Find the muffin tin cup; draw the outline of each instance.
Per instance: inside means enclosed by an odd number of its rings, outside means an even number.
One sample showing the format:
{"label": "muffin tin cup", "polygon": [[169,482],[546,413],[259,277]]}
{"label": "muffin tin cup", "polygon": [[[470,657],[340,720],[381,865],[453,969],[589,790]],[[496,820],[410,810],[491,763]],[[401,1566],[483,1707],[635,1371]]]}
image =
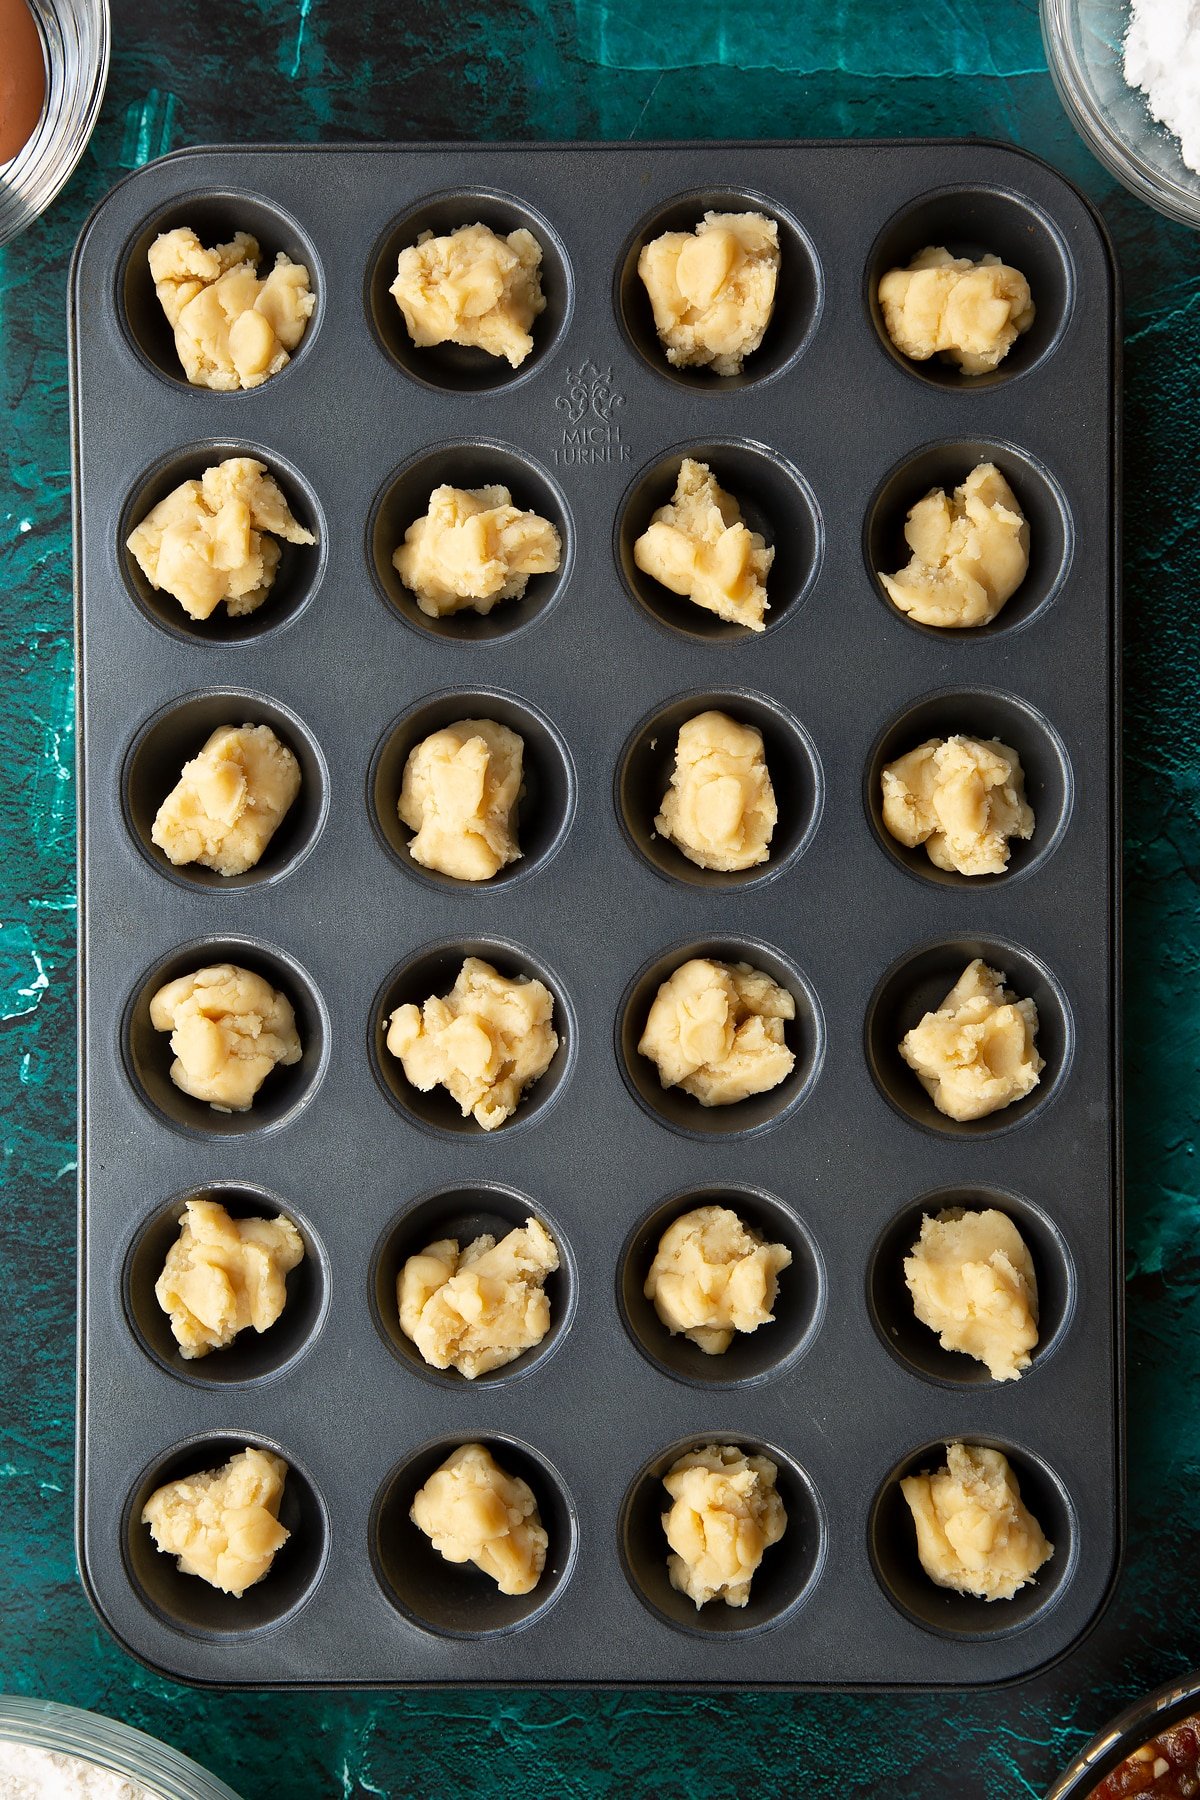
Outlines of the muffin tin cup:
{"label": "muffin tin cup", "polygon": [[[275,1630],[294,1619],[307,1604],[323,1578],[330,1548],[330,1522],[321,1494],[289,1448],[249,1431],[199,1435],[173,1446],[145,1468],[132,1487],[122,1515],[122,1556],[131,1584],[142,1605],[160,1617],[168,1627],[195,1640],[207,1639],[217,1645],[229,1645]],[[221,1467],[247,1447],[282,1456],[289,1466],[277,1518],[290,1537],[276,1553],[268,1574],[236,1597],[177,1567],[177,1558],[157,1549],[141,1511],[150,1497],[161,1485]]]}
{"label": "muffin tin cup", "polygon": [[[1030,1675],[1078,1642],[1112,1591],[1121,1545],[1117,291],[1111,252],[1089,207],[1053,170],[1001,145],[938,143],[233,147],[181,152],[134,172],[105,198],[81,238],[70,283],[79,675],[81,1194],[78,1538],[81,1579],[102,1620],[135,1656],[173,1679],[227,1687],[830,1689],[990,1686]],[[317,309],[286,370],[245,394],[188,388],[144,261],[156,233],[183,222],[212,243],[243,226],[309,266]],[[272,595],[247,620],[197,623],[141,582],[123,547],[133,523],[183,479],[240,452],[266,462],[318,544],[286,547]],[[540,1218],[560,1249],[543,1341],[477,1381],[427,1367],[399,1329],[395,1282],[406,1257],[441,1237],[499,1233]],[[394,1008],[447,992],[470,954],[548,984],[560,1048],[509,1120],[487,1133],[441,1089],[418,1093],[384,1043]],[[648,237],[748,206],[778,220],[782,259],[772,326],[739,378],[671,367],[654,334],[636,260]],[[1018,1222],[1038,1270],[1043,1334],[1028,1372],[1001,1384],[916,1324],[902,1274],[923,1210],[994,1204]],[[921,1576],[897,1482],[957,1439],[1004,1448],[1057,1553],[1028,1595],[973,1612]],[[662,1083],[637,1046],[657,986],[691,955],[750,962],[795,995],[794,1073],[768,1094],[713,1109]],[[874,573],[899,566],[907,508],[987,456],[1005,471],[1031,524],[1030,573],[990,628],[940,635],[903,619]],[[929,735],[997,735],[1020,752],[1038,824],[998,878],[947,877],[882,833],[880,767]],[[432,730],[466,717],[496,717],[526,742],[519,860],[485,883],[460,883],[414,864],[396,806],[407,755]],[[307,1246],[278,1323],[199,1360],[182,1359],[152,1291],[188,1196],[294,1219]],[[477,220],[539,238],[547,303],[520,368],[454,347],[413,347],[389,290],[402,245]],[[777,1464],[791,1523],[756,1575],[748,1608],[695,1607],[669,1586],[661,1473],[685,1449],[711,1441],[764,1450]],[[1038,321],[992,378],[901,362],[881,337],[871,298],[882,266],[938,240],[1026,268]],[[149,835],[160,802],[216,725],[268,722],[302,762],[302,791],[257,869],[235,879],[168,865]],[[148,1003],[164,981],[220,959],[258,970],[294,1003],[303,1060],[270,1073],[247,1114],[222,1114],[180,1093]],[[969,1126],[940,1118],[896,1047],[978,953],[1039,1004],[1045,1074],[1028,1100]],[[491,612],[429,619],[398,579],[391,556],[441,485],[502,484],[560,532],[561,566]],[[267,1578],[238,1602],[178,1573],[137,1521],[153,1484],[218,1464],[248,1443],[286,1457],[289,1542]],[[713,1358],[664,1328],[643,1292],[653,1248],[673,1217],[719,1203],[792,1252],[770,1322]],[[779,815],[767,863],[731,874],[699,869],[654,831],[683,721],[713,706],[762,730]],[[689,455],[706,462],[775,550],[763,633],[727,624],[641,576],[632,549]],[[504,1598],[479,1570],[445,1563],[408,1520],[414,1489],[456,1447],[477,1440],[533,1485],[550,1537],[550,1563],[532,1595]]]}
{"label": "muffin tin cup", "polygon": [[[123,1273],[124,1301],[129,1325],[145,1353],[172,1376],[204,1386],[239,1386],[276,1376],[290,1368],[319,1337],[328,1311],[330,1284],[327,1255],[314,1230],[292,1205],[264,1190],[239,1183],[221,1183],[201,1187],[163,1202],[142,1222],[130,1242]],[[189,1200],[216,1202],[234,1219],[286,1217],[298,1228],[304,1245],[304,1258],[286,1277],[286,1303],[278,1320],[262,1334],[247,1326],[227,1347],[185,1358],[173,1334],[169,1318],[155,1296],[155,1286],[171,1248],[177,1240]]]}
{"label": "muffin tin cup", "polygon": [[[262,694],[240,689],[217,689],[184,696],[147,721],[130,746],[122,776],[122,802],[126,826],[135,843],[153,869],[188,890],[232,894],[249,887],[274,883],[295,872],[316,843],[328,814],[328,773],[320,747],[300,719],[288,708]],[[224,726],[268,726],[298,761],[301,787],[254,867],[239,875],[225,876],[199,863],[174,865],[152,836],[157,812],[180,778],[184,765],[198,754],[211,734]]]}
{"label": "muffin tin cup", "polygon": [[[821,1576],[827,1552],[827,1527],[819,1497],[803,1467],[772,1444],[723,1433],[701,1433],[658,1454],[634,1479],[624,1501],[619,1526],[621,1556],[626,1577],[645,1606],[676,1630],[723,1643],[732,1638],[764,1633],[790,1620],[809,1598]],[[776,1466],[776,1486],[788,1518],[783,1537],[765,1550],[745,1605],[738,1607],[716,1598],[699,1606],[672,1583],[667,1560],[670,1552],[662,1517],[673,1505],[662,1479],[681,1456],[706,1444],[734,1442],[748,1457],[765,1456]]]}
{"label": "muffin tin cup", "polygon": [[[372,1565],[385,1597],[419,1628],[450,1639],[488,1639],[529,1628],[548,1612],[569,1582],[577,1555],[578,1527],[574,1504],[561,1476],[533,1448],[510,1437],[483,1432],[435,1441],[418,1448],[390,1474],[374,1503],[370,1525]],[[491,1577],[471,1563],[450,1564],[412,1520],[409,1512],[417,1491],[463,1442],[481,1442],[502,1470],[530,1486],[547,1539],[545,1565],[534,1587],[527,1594],[505,1595]]]}
{"label": "muffin tin cup", "polygon": [[[141,613],[154,626],[182,644],[200,644],[213,649],[248,645],[293,623],[314,598],[325,576],[328,550],[328,526],[318,498],[299,468],[274,450],[256,442],[229,437],[180,446],[141,472],[126,494],[112,545],[117,579]],[[282,490],[293,517],[317,539],[313,545],[292,544],[276,537],[281,554],[268,594],[254,610],[234,617],[223,600],[206,619],[193,618],[172,593],[153,585],[128,547],[129,536],[166,497],[185,482],[200,480],[207,469],[233,457],[249,457],[263,464]]]}
{"label": "muffin tin cup", "polygon": [[[389,1224],[374,1251],[369,1277],[369,1303],[377,1331],[403,1368],[449,1390],[489,1389],[518,1380],[537,1369],[565,1340],[572,1322],[578,1295],[578,1277],[573,1254],[564,1232],[540,1204],[496,1183],[479,1179],[470,1185],[440,1190],[415,1203]],[[419,1348],[400,1327],[397,1285],[406,1261],[435,1242],[452,1238],[463,1249],[485,1234],[499,1241],[515,1229],[523,1228],[532,1217],[550,1233],[558,1253],[559,1267],[541,1284],[549,1302],[550,1324],[541,1341],[512,1360],[471,1380],[453,1366],[443,1371],[426,1362]]]}

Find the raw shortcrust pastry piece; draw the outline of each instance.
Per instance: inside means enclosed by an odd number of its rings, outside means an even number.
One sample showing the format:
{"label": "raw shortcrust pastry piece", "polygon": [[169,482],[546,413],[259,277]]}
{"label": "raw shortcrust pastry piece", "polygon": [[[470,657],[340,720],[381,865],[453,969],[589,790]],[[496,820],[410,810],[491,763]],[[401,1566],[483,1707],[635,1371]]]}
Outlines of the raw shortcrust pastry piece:
{"label": "raw shortcrust pastry piece", "polygon": [[777,1466],[763,1455],[748,1456],[735,1445],[708,1444],[680,1457],[662,1479],[674,1505],[661,1518],[671,1551],[667,1561],[671,1585],[692,1599],[698,1609],[713,1598],[740,1609],[749,1602],[751,1584],[766,1549],[783,1538],[788,1516],[776,1487]]}
{"label": "raw shortcrust pastry piece", "polygon": [[1025,276],[993,255],[986,255],[978,262],[952,256],[945,248],[932,246],[921,251],[906,268],[891,269],[880,279],[878,296],[888,334],[897,349],[912,360],[923,361],[935,356],[958,365],[964,375],[975,376],[995,369],[1017,340],[1034,322],[1036,311]]}
{"label": "raw shortcrust pastry piece", "polygon": [[635,566],[667,588],[726,621],[762,632],[768,603],[765,582],[776,554],[761,535],[744,525],[737,500],[720,487],[707,465],[685,457],[681,464],[673,499],[653,513],[650,524],[634,545]]}
{"label": "raw shortcrust pastry piece", "polygon": [[995,739],[987,741],[956,735],[946,739],[933,738],[887,765],[882,772],[882,817],[889,834],[911,849],[922,844],[935,867],[969,876],[1001,874],[1008,868],[1010,839],[1029,840],[1036,822],[1024,793],[1024,774],[1017,752]]}
{"label": "raw shortcrust pastry piece", "polygon": [[1021,1500],[1019,1486],[1004,1454],[993,1449],[954,1442],[947,1444],[947,1464],[938,1471],[906,1477],[899,1484],[916,1526],[918,1556],[924,1571],[936,1585],[989,1600],[1011,1599],[1054,1553],[1038,1523]]}
{"label": "raw shortcrust pastry piece", "polygon": [[561,561],[561,539],[554,525],[536,513],[523,511],[513,505],[510,490],[500,483],[476,489],[461,489],[445,484],[432,491],[427,513],[410,524],[392,559],[402,582],[412,591],[421,612],[432,619],[468,610],[487,615],[499,602],[523,597],[531,576],[556,572]]}
{"label": "raw shortcrust pastry piece", "polygon": [[277,1520],[289,1466],[278,1456],[248,1446],[219,1469],[201,1472],[163,1485],[149,1497],[140,1516],[160,1552],[176,1556],[178,1569],[236,1597],[265,1577],[277,1552],[291,1535]]}
{"label": "raw shortcrust pastry piece", "polygon": [[183,226],[157,237],[147,256],[158,299],[174,332],[176,350],[189,383],[221,391],[254,388],[284,367],[299,343],[315,305],[307,269],[280,252],[269,274],[260,281],[257,270],[261,255],[258,241],[249,233],[239,231],[230,242],[205,249],[193,229]]}
{"label": "raw shortcrust pastry piece", "polygon": [[765,973],[744,962],[730,963],[696,957],[683,963],[658,989],[637,1049],[657,1065],[663,1088],[679,1086],[706,1106],[728,1105],[776,1087],[791,1073],[796,1057],[785,1041],[785,1022],[795,1018],[795,998]]}
{"label": "raw shortcrust pastry piece", "polygon": [[472,1116],[485,1131],[497,1128],[515,1111],[526,1087],[546,1073],[560,1041],[552,1025],[554,998],[541,981],[530,977],[506,978],[482,958],[466,958],[452,989],[446,996],[432,996],[420,1007],[411,1003],[399,1007],[390,1016],[386,1048],[401,1060],[407,1080],[422,1093],[442,1084],[457,1102],[464,1117]]}
{"label": "raw shortcrust pastry piece", "polygon": [[737,721],[720,711],[711,710],[691,718],[680,728],[670,785],[654,822],[656,830],[671,841],[698,867],[721,871],[743,871],[768,860],[770,843],[779,816],[760,730]]}
{"label": "raw shortcrust pastry piece", "polygon": [[436,237],[428,231],[399,253],[397,276],[389,290],[400,308],[411,340],[418,348],[450,342],[506,359],[515,370],[533,350],[532,324],[545,307],[540,276],[542,249],[533,234],[521,227],[503,238],[479,222]]}
{"label": "raw shortcrust pastry piece", "polygon": [[892,603],[917,622],[940,628],[964,629],[989,624],[1026,577],[1029,560],[1029,527],[1010,486],[993,463],[978,464],[950,497],[943,489],[933,489],[908,512],[904,535],[912,554],[909,563],[892,575],[876,572]]}
{"label": "raw shortcrust pastry piece", "polygon": [[248,457],[230,457],[204,471],[200,480],[188,479],[163,498],[130,534],[126,545],[153,588],[170,593],[192,619],[206,620],[223,601],[230,618],[247,615],[262,605],[273,584],[281,553],[277,537],[298,545],[313,545],[317,539],[293,517],[283,493],[263,463]]}
{"label": "raw shortcrust pastry piece", "polygon": [[431,1540],[434,1548],[450,1563],[472,1562],[495,1582],[501,1593],[520,1596],[535,1589],[545,1565],[549,1538],[542,1524],[534,1494],[526,1482],[505,1472],[481,1443],[467,1443],[451,1454],[416,1493],[410,1512],[411,1521]]}
{"label": "raw shortcrust pastry piece", "polygon": [[198,862],[224,876],[237,876],[256,866],[297,795],[301,784],[300,766],[294,754],[267,725],[220,726],[211,734],[197,755],[184,765],[179,781],[163,801],[153,823],[150,837],[176,867]]}
{"label": "raw shortcrust pastry piece", "polygon": [[175,1058],[170,1070],[171,1081],[182,1091],[224,1113],[249,1110],[259,1089],[276,1064],[294,1065],[303,1054],[290,1001],[258,974],[235,964],[210,965],[169,982],[156,992],[150,1003],[150,1020],[156,1030],[171,1033],[170,1046]]}
{"label": "raw shortcrust pastry piece", "polygon": [[741,374],[744,359],[758,349],[772,316],[780,258],[777,222],[758,213],[720,213],[709,211],[693,232],[670,231],[644,245],[639,255],[638,272],[649,296],[656,330],[670,363],[677,366],[709,365],[719,377]]}
{"label": "raw shortcrust pastry piece", "polygon": [[729,1208],[708,1204],[677,1217],[661,1237],[644,1286],[645,1296],[652,1301],[659,1318],[673,1335],[682,1333],[708,1355],[726,1352],[736,1333],[750,1333],[773,1321],[778,1274],[792,1264],[792,1254],[785,1244],[768,1244]]}
{"label": "raw shortcrust pastry piece", "polygon": [[1045,1065],[1035,1046],[1039,1014],[1032,998],[1018,1000],[1004,985],[1004,976],[976,957],[966,968],[937,1011],[929,1012],[905,1036],[899,1047],[903,1059],[914,1070],[938,1111],[957,1121],[975,1120],[1005,1108],[1034,1090]]}
{"label": "raw shortcrust pastry piece", "polygon": [[439,1240],[406,1260],[397,1281],[397,1295],[400,1327],[429,1365],[438,1369],[453,1367],[470,1380],[503,1366],[542,1341],[550,1325],[550,1303],[542,1285],[559,1266],[558,1250],[548,1231],[532,1216],[499,1240],[485,1233],[462,1248],[456,1239]]}
{"label": "raw shortcrust pastry piece", "polygon": [[746,963],[723,963],[694,955],[659,987],[637,1049],[658,1066],[658,1078],[664,1087],[680,1087],[706,1107],[723,1107],[776,1087],[791,1073],[796,1059],[784,1038],[784,1021],[795,1018],[795,999],[765,972]]}
{"label": "raw shortcrust pastry piece", "polygon": [[923,1217],[919,1238],[904,1262],[904,1274],[917,1318],[938,1335],[942,1349],[966,1353],[986,1365],[994,1381],[1015,1380],[1030,1365],[1031,1353],[1038,1343],[1038,1290],[1032,1257],[1015,1223],[996,1209],[965,1210],[956,1207]]}
{"label": "raw shortcrust pastry piece", "polygon": [[488,880],[521,855],[516,833],[518,801],[522,790],[523,740],[517,732],[488,719],[465,719],[443,727],[416,745],[407,758],[398,805],[399,820],[415,834],[407,847],[419,864],[457,879],[474,882]]}
{"label": "raw shortcrust pastry piece", "polygon": [[260,1334],[277,1322],[287,1302],[286,1277],[304,1258],[304,1245],[297,1227],[286,1216],[233,1219],[220,1203],[195,1199],[187,1202],[178,1237],[169,1250],[154,1292],[159,1305],[169,1316],[172,1332],[185,1359],[196,1359],[229,1346],[240,1332],[251,1327]]}

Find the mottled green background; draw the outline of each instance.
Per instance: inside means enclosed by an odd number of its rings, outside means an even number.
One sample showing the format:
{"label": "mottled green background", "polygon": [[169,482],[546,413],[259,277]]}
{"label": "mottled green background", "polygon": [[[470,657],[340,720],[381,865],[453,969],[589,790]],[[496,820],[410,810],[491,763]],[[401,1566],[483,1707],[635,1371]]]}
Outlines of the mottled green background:
{"label": "mottled green background", "polygon": [[[172,8],[114,0],[115,56],[100,128],[74,180],[50,214],[0,257],[0,713],[6,750],[0,782],[0,995],[4,1184],[0,1213],[5,1310],[0,1319],[0,1688],[70,1700],[130,1720],[201,1758],[249,1797],[498,1794],[518,1796],[689,1795],[1032,1795],[1120,1702],[1200,1660],[1195,1608],[1200,1414],[1194,1142],[1200,1098],[1197,1058],[1200,649],[1193,644],[1200,541],[1195,421],[1200,372],[1200,267],[1197,238],[1156,218],[1106,178],[1075,138],[1050,88],[1032,0],[929,0],[903,9],[872,0],[688,0],[681,18],[654,0],[605,7],[596,0],[399,0],[182,0]],[[1109,1616],[1077,1655],[1044,1677],[1004,1694],[888,1698],[438,1694],[426,1696],[199,1695],[145,1671],[114,1646],[93,1619],[76,1578],[72,1545],[74,1094],[72,677],[69,468],[64,303],[69,248],[90,208],[120,173],[175,146],[219,140],[475,136],[512,138],[966,134],[1010,138],[1053,161],[1097,199],[1119,245],[1126,283],[1126,560],[1128,1239],[1130,1398],[1130,1538],[1127,1571]]]}

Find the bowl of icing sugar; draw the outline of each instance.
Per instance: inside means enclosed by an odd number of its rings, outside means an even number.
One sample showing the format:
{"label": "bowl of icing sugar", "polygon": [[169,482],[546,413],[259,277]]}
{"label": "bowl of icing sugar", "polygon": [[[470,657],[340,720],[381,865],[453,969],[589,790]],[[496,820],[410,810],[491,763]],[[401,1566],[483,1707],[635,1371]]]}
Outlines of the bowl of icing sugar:
{"label": "bowl of icing sugar", "polygon": [[155,1738],[122,1723],[75,1707],[19,1696],[0,1696],[0,1800],[238,1800],[237,1794],[190,1759]]}
{"label": "bowl of icing sugar", "polygon": [[1041,24],[1051,75],[1070,118],[1098,159],[1131,191],[1168,216],[1200,229],[1200,0],[1041,0]]}

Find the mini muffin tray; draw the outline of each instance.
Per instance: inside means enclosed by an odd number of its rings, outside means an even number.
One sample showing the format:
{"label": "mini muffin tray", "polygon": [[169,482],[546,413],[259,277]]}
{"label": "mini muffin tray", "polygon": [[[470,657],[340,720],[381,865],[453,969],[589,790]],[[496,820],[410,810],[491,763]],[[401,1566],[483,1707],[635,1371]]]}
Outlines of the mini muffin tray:
{"label": "mini muffin tray", "polygon": [[[239,148],[189,150],[139,170],[107,196],[80,239],[71,290],[80,725],[82,1110],[78,1544],[88,1594],[116,1637],[153,1667],[223,1685],[961,1686],[1010,1680],[1064,1653],[1094,1621],[1114,1581],[1121,1535],[1117,409],[1116,273],[1102,227],[1074,189],[1036,159],[993,144],[915,143]],[[317,307],[291,366],[253,392],[219,395],[184,385],[145,262],[155,234],[187,222],[209,243],[243,228],[308,265]],[[265,460],[318,545],[285,549],[274,593],[253,616],[198,625],[145,583],[123,548],[128,531],[176,483],[233,451]],[[476,1384],[428,1369],[397,1330],[396,1270],[432,1238],[507,1229],[533,1212],[549,1224],[562,1253],[543,1345]],[[550,985],[561,1048],[514,1118],[486,1135],[440,1092],[418,1095],[382,1043],[391,1009],[445,990],[468,952]],[[797,999],[794,1074],[770,1095],[713,1111],[661,1086],[635,1046],[657,983],[695,953],[746,959],[785,982]],[[741,379],[668,367],[635,272],[640,244],[709,210],[763,209],[779,221],[783,261],[773,322]],[[1021,1381],[998,1385],[915,1323],[899,1267],[925,1211],[958,1201],[1002,1207],[1027,1236],[1041,1285],[1041,1344]],[[871,571],[899,566],[905,510],[932,484],[953,486],[984,456],[1008,476],[1032,528],[1029,576],[991,627],[957,635],[914,626],[889,605]],[[967,882],[888,839],[877,812],[880,765],[934,732],[998,735],[1020,751],[1038,827],[1004,876]],[[394,808],[407,750],[437,725],[482,713],[518,728],[527,745],[521,862],[473,888],[413,865]],[[186,1196],[294,1218],[308,1247],[277,1326],[196,1363],[179,1358],[152,1291]],[[387,292],[402,245],[476,219],[538,236],[547,305],[521,370],[454,347],[415,351]],[[947,1437],[1003,1447],[1056,1552],[1016,1600],[989,1605],[935,1588],[922,1574],[897,1478],[940,1461]],[[502,482],[562,532],[562,567],[489,615],[426,621],[393,574],[389,555],[440,482]],[[270,1077],[250,1114],[218,1115],[175,1090],[147,1002],[164,980],[223,958],[262,972],[293,999],[305,1054]],[[790,1521],[741,1610],[693,1606],[668,1585],[660,1475],[683,1448],[730,1440],[773,1457]],[[210,730],[267,721],[300,757],[303,792],[259,868],[234,880],[168,865],[149,839],[155,809]],[[973,1126],[942,1120],[897,1055],[900,1036],[978,954],[1038,1003],[1045,1073],[1030,1098]],[[973,381],[893,352],[871,300],[879,274],[931,242],[1016,263],[1031,280],[1038,319],[995,374]],[[717,1198],[793,1250],[771,1324],[714,1359],[664,1332],[640,1291],[658,1234],[684,1208]],[[741,876],[702,873],[652,833],[680,722],[713,705],[761,726],[781,812],[769,865]],[[291,1465],[282,1516],[292,1535],[267,1578],[238,1601],[178,1573],[138,1521],[149,1491],[249,1444],[276,1449]],[[638,573],[631,548],[687,453],[706,461],[776,548],[766,632],[721,624]],[[542,1582],[522,1599],[439,1557],[407,1520],[414,1489],[452,1448],[477,1438],[534,1487],[551,1544]]]}

